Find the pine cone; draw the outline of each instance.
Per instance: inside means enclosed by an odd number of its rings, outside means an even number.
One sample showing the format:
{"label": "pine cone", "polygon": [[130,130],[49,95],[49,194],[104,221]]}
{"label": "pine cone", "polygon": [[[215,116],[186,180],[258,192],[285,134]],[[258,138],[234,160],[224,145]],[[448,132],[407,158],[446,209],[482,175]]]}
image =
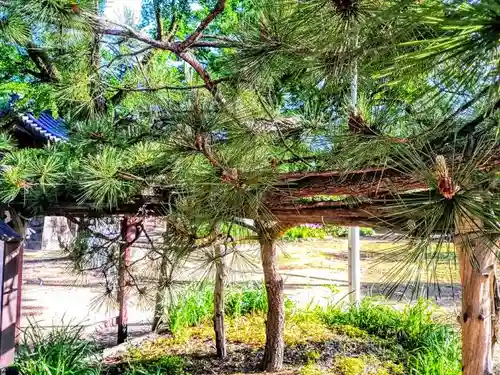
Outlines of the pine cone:
{"label": "pine cone", "polygon": [[75,3],[73,3],[72,5],[71,3],[71,8],[73,12],[74,13],[79,14],[81,11],[81,9],[79,5]]}
{"label": "pine cone", "polygon": [[197,133],[195,137],[195,149],[199,151],[202,151],[204,148],[205,144],[205,140],[204,136],[200,133]]}

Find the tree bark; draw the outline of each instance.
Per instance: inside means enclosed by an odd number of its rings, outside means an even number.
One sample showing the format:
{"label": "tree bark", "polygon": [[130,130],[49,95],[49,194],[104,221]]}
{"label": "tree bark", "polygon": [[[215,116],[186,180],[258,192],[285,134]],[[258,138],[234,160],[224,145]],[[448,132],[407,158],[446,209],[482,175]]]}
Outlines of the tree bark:
{"label": "tree bark", "polygon": [[152,331],[154,332],[158,330],[164,312],[165,282],[167,278],[168,268],[168,252],[165,250],[163,250],[161,263],[160,266],[160,272],[159,276],[157,289],[155,303],[155,310],[152,325]]}
{"label": "tree bark", "polygon": [[118,270],[118,295],[119,313],[117,321],[118,325],[117,343],[120,344],[126,341],[128,334],[128,298],[130,289],[129,270],[131,262],[131,246],[138,238],[142,230],[141,221],[135,218],[126,216],[121,219],[121,234],[122,242],[120,245],[120,250]]}
{"label": "tree bark", "polygon": [[458,235],[456,244],[460,257],[460,271],[462,286],[462,313],[460,319],[462,330],[462,375],[493,375],[493,358],[495,327],[495,289],[494,285],[495,279],[495,267],[496,257],[491,248],[491,240],[481,235],[470,234],[466,236]]}
{"label": "tree bark", "polygon": [[216,245],[214,249],[216,271],[214,293],[214,315],[213,319],[216,344],[217,355],[220,359],[226,357],[227,352],[225,336],[224,309],[224,294],[225,272],[225,267],[224,260],[220,245]]}
{"label": "tree bark", "polygon": [[283,280],[278,271],[276,245],[276,236],[268,233],[263,233],[261,231],[260,235],[261,256],[267,294],[268,308],[266,326],[266,342],[263,360],[262,361],[262,368],[266,371],[277,371],[281,369],[283,364],[284,348],[284,324],[285,320],[284,307]]}

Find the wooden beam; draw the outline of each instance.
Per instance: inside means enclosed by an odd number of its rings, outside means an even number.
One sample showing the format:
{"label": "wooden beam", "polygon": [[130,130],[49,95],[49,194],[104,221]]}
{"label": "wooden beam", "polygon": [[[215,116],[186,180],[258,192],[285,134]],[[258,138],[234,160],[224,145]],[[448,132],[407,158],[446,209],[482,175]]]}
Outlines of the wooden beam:
{"label": "wooden beam", "polygon": [[18,286],[19,277],[18,273],[19,259],[22,243],[21,239],[12,241],[0,241],[0,258],[2,262],[0,269],[1,291],[0,289],[1,299],[0,326],[0,368],[4,368],[13,364],[14,360],[16,337],[17,329],[16,324],[18,317],[19,290]]}

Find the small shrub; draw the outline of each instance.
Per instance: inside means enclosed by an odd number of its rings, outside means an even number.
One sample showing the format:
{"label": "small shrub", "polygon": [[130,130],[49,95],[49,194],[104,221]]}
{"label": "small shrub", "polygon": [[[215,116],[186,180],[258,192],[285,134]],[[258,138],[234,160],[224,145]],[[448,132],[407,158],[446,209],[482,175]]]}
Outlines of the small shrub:
{"label": "small shrub", "polygon": [[367,332],[357,327],[356,327],[349,325],[334,325],[330,327],[332,331],[337,334],[346,336],[352,338],[366,338],[370,335]]}
{"label": "small shrub", "polygon": [[337,375],[360,375],[364,372],[365,366],[365,361],[361,358],[340,356],[335,359],[333,366],[333,373]]}
{"label": "small shrub", "polygon": [[288,241],[295,241],[299,239],[307,239],[311,238],[320,239],[325,239],[328,235],[327,231],[320,225],[312,224],[307,224],[303,225],[297,226],[288,230],[283,234],[282,239]]}
{"label": "small shrub", "polygon": [[[324,239],[329,236],[336,237],[346,237],[348,234],[348,228],[346,227],[332,225],[307,224],[303,225],[297,226],[288,230],[283,234],[282,239],[286,241],[295,241],[301,239]],[[360,235],[365,236],[371,236],[374,234],[374,230],[372,228],[360,227]]]}
{"label": "small shrub", "polygon": [[456,331],[450,326],[434,322],[432,316],[434,309],[430,302],[422,299],[415,304],[407,306],[402,312],[391,307],[367,298],[362,301],[359,307],[353,306],[344,311],[339,307],[330,307],[320,313],[324,322],[333,327],[340,325],[350,325],[361,329],[371,334],[387,340],[393,340],[402,346],[408,354],[407,365],[411,375],[460,375],[460,339]]}
{"label": "small shrub", "polygon": [[158,361],[147,362],[129,363],[125,370],[123,374],[126,375],[189,375],[184,369],[185,365],[184,359],[178,356],[166,356],[162,356]]}
{"label": "small shrub", "polygon": [[313,362],[310,362],[305,365],[299,370],[299,375],[324,375],[325,373],[319,366],[319,365]]}
{"label": "small shrub", "polygon": [[92,367],[89,362],[93,359],[97,350],[96,346],[92,343],[81,339],[83,327],[63,324],[45,333],[39,326],[32,324],[25,334],[24,341],[19,349],[14,367],[16,367],[21,375],[99,375],[100,369],[96,367]]}
{"label": "small shrub", "polygon": [[375,233],[373,229],[371,228],[365,227],[361,227],[360,230],[360,235],[363,236],[373,236]]}
{"label": "small shrub", "polygon": [[228,291],[225,303],[225,314],[230,317],[236,316],[240,316],[258,312],[266,312],[268,307],[267,302],[267,296],[265,286],[263,283],[249,283],[242,286],[232,286]]}
{"label": "small shrub", "polygon": [[299,372],[299,375],[323,375],[325,371],[323,371],[316,362],[320,359],[321,355],[319,352],[315,351],[309,351],[306,353],[307,361],[306,365],[301,368]]}
{"label": "small shrub", "polygon": [[305,343],[309,341],[313,341],[317,342],[326,341],[332,338],[334,334],[321,320],[316,311],[317,310],[298,310],[286,317],[285,327],[285,343],[292,346]]}
{"label": "small shrub", "polygon": [[321,355],[319,352],[315,351],[308,351],[306,354],[306,355],[308,362],[313,362],[315,363],[320,359]]}
{"label": "small shrub", "polygon": [[325,230],[328,234],[329,235],[333,237],[346,237],[348,234],[348,228],[346,227],[331,225],[326,225],[325,228]]}
{"label": "small shrub", "polygon": [[209,318],[213,313],[213,289],[207,284],[200,286],[191,286],[185,289],[180,298],[177,299],[174,303],[170,303],[166,309],[166,317],[165,321],[170,331],[175,334],[179,334],[184,329],[190,326],[194,326],[199,324],[205,319]]}
{"label": "small shrub", "polygon": [[374,356],[370,355],[362,355],[359,357],[352,357],[340,356],[335,359],[333,365],[333,374],[338,375],[404,375],[404,369],[402,365],[398,365],[390,361],[382,362]]}
{"label": "small shrub", "polygon": [[[397,364],[391,361],[387,361],[383,363],[383,367],[389,374],[400,375],[404,375],[404,366],[401,364]],[[375,374],[378,375],[382,375],[380,374]]]}
{"label": "small shrub", "polygon": [[[185,328],[196,326],[205,321],[210,319],[213,315],[213,285],[209,283],[201,285],[189,286],[174,303],[167,305],[165,322],[170,331],[179,336]],[[267,311],[267,296],[264,284],[254,282],[241,285],[234,285],[226,288],[225,299],[225,314],[229,317],[241,316],[255,313]],[[290,305],[290,300],[286,299],[286,305]]]}

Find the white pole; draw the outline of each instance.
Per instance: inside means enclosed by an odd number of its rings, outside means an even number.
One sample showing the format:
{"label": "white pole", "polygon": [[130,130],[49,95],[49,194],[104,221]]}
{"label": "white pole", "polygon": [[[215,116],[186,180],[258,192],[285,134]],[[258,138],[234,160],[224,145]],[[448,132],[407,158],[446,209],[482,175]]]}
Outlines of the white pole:
{"label": "white pole", "polygon": [[[356,304],[360,304],[360,277],[361,273],[360,268],[360,232],[359,227],[350,227],[348,233],[348,264],[349,274],[348,276],[350,301]],[[353,68],[353,74],[351,82],[351,109],[355,115],[357,111],[358,91],[358,70],[357,61],[354,59]],[[354,48],[358,48],[358,34],[355,35],[354,42]]]}
{"label": "white pole", "polygon": [[348,279],[350,302],[359,305],[361,298],[360,281],[361,277],[360,256],[360,234],[359,227],[350,227],[348,234]]}

